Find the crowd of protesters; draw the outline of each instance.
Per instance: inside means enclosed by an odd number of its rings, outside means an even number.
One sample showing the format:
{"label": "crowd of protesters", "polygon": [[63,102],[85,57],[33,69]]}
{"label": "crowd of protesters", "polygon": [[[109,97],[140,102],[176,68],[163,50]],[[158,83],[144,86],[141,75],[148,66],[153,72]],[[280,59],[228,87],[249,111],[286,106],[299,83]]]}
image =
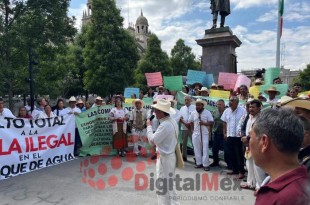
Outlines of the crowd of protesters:
{"label": "crowd of protesters", "polygon": [[[193,147],[195,168],[208,171],[214,167],[226,168],[228,175],[234,175],[236,180],[244,180],[245,183],[241,184],[241,188],[255,191],[257,198],[256,204],[271,204],[266,202],[268,197],[275,202],[274,203],[298,196],[301,204],[305,204],[304,198],[309,197],[309,192],[304,185],[310,169],[310,103],[309,96],[301,95],[301,85],[297,83],[280,99],[276,97],[279,93],[276,87],[271,87],[258,95],[257,100],[249,94],[249,88],[245,85],[241,85],[236,92],[232,92],[227,106],[222,98],[217,101],[215,110],[211,112],[206,109],[207,103],[203,98],[208,96],[212,90],[224,90],[224,86],[212,84],[210,90],[199,83],[195,83],[191,87],[187,86],[183,87],[184,100],[185,104],[178,109],[176,100],[169,100],[173,112],[168,112],[162,116],[169,115],[179,127],[182,137],[182,153],[184,162],[188,161],[188,149],[187,145],[189,139]],[[158,95],[175,95],[163,86],[159,86],[155,90],[149,87],[146,93],[140,92],[139,97],[132,95],[134,109],[130,112],[123,106],[124,98],[120,93],[104,99],[98,96],[93,104],[71,96],[67,108],[63,99],[59,99],[53,108],[44,97],[37,100],[37,105],[33,111],[30,110],[30,103],[28,99],[28,105],[20,107],[17,117],[22,118],[47,118],[69,114],[78,114],[94,107],[109,104],[114,105],[109,115],[113,130],[113,148],[117,150],[117,155],[124,157],[128,151],[128,143],[127,132],[131,132],[133,137],[133,154],[147,156],[147,150],[148,138],[147,125],[151,126],[149,131],[155,134],[160,124],[156,107],[149,111],[144,110],[143,98],[153,98],[154,106],[158,101]],[[5,117],[15,117],[10,110],[4,107],[3,99],[0,99],[0,116]],[[212,140],[212,154],[213,160],[210,164],[209,153],[209,144]],[[221,149],[225,155],[222,163],[218,154]],[[252,85],[262,85],[262,79],[256,79]],[[271,104],[267,109],[263,110],[262,102]],[[273,84],[281,84],[281,78],[275,78]],[[161,152],[160,148],[153,147],[157,152]],[[76,143],[81,147],[81,142],[76,139]],[[239,102],[245,100],[245,105]],[[172,145],[167,144],[167,150]],[[288,204],[298,204],[292,201]],[[309,190],[309,180],[307,185]]]}

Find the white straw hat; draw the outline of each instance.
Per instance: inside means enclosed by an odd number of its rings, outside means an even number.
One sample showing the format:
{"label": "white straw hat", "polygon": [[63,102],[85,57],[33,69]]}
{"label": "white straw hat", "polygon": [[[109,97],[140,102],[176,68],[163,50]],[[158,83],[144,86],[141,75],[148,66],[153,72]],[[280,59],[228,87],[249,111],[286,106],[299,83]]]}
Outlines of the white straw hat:
{"label": "white straw hat", "polygon": [[69,102],[76,102],[76,98],[73,96],[71,96],[69,100]]}
{"label": "white straw hat", "polygon": [[164,112],[170,114],[174,114],[176,113],[175,109],[171,108],[171,105],[170,101],[162,99],[158,99],[156,104],[150,106],[156,109]]}

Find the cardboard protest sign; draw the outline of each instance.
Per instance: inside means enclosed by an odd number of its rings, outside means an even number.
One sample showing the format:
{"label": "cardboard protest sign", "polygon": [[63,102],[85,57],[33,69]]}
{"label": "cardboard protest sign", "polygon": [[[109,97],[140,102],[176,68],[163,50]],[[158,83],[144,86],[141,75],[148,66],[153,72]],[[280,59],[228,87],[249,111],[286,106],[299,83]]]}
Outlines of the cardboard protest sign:
{"label": "cardboard protest sign", "polygon": [[278,91],[281,93],[275,97],[279,98],[285,95],[286,95],[286,94],[288,90],[288,85],[286,84],[264,84],[266,85],[261,85],[261,86],[260,90],[263,94],[265,90],[267,90],[272,87],[276,87],[277,91]]}
{"label": "cardboard protest sign", "polygon": [[253,95],[254,98],[257,99],[260,92],[261,92],[261,88],[260,87],[262,86],[252,86],[251,88],[250,86],[249,92],[252,96]]}
{"label": "cardboard protest sign", "polygon": [[125,100],[125,104],[132,104],[133,101],[137,99],[126,98]]}
{"label": "cardboard protest sign", "polygon": [[228,99],[229,99],[230,95],[230,91],[217,90],[211,89],[211,91],[209,97],[217,98]]}
{"label": "cardboard protest sign", "polygon": [[131,98],[131,95],[134,94],[136,95],[136,98],[139,98],[140,89],[138,88],[125,88],[124,93],[124,97],[127,98]]}
{"label": "cardboard protest sign", "polygon": [[213,74],[206,74],[206,80],[204,86],[208,87],[206,88],[211,88],[211,86],[214,82],[214,78]]}
{"label": "cardboard protest sign", "polygon": [[266,69],[264,76],[264,83],[267,84],[273,84],[273,79],[274,79],[280,76],[280,68],[270,68]]}
{"label": "cardboard protest sign", "polygon": [[54,165],[69,161],[74,159],[75,127],[75,115],[66,115],[52,118],[40,119],[22,119],[0,118],[0,170],[0,180],[8,178]]}
{"label": "cardboard protest sign", "polygon": [[164,79],[164,87],[170,90],[171,91],[181,91],[183,86],[183,80],[182,76],[165,76],[163,77]]}
{"label": "cardboard protest sign", "polygon": [[229,90],[230,89],[234,89],[235,87],[236,82],[238,78],[238,74],[233,73],[229,73],[221,72],[220,71],[218,81],[218,85],[223,85],[225,89]]}
{"label": "cardboard protest sign", "polygon": [[206,72],[202,71],[190,70],[188,70],[187,75],[187,79],[186,83],[187,85],[191,85],[195,83],[200,83],[204,85],[206,84]]}
{"label": "cardboard protest sign", "polygon": [[163,85],[163,81],[161,72],[156,72],[154,73],[145,73],[145,74],[147,81],[147,85],[151,87],[152,86],[159,86]]}
{"label": "cardboard protest sign", "polygon": [[239,74],[234,88],[234,91],[238,91],[236,90],[242,85],[246,85],[248,89],[250,87],[251,83],[251,79],[244,75],[243,74]]}

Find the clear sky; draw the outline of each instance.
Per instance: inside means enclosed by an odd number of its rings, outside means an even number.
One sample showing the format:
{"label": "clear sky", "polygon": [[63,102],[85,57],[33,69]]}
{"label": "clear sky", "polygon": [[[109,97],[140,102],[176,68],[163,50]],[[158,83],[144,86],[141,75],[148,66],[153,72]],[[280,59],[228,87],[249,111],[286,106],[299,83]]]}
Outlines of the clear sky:
{"label": "clear sky", "polygon": [[[184,39],[187,45],[191,46],[195,55],[200,56],[202,52],[202,48],[196,44],[195,40],[203,38],[204,34],[204,30],[211,28],[212,24],[212,17],[210,9],[210,0],[116,0],[118,8],[121,8],[121,14],[124,18],[124,27],[128,27],[128,22],[134,23],[142,10],[149,23],[149,29],[159,37],[162,42],[162,48],[169,54],[176,41],[180,38]],[[277,14],[278,0],[230,0],[231,6],[231,13],[226,19],[226,23],[242,42],[241,47],[236,49],[238,60],[238,71],[259,68],[275,67],[276,49],[277,21]],[[310,64],[310,0],[285,0],[284,19],[284,26],[281,44],[281,63],[284,67],[296,70],[305,68],[306,64]],[[68,13],[77,17],[76,27],[80,28],[83,9],[86,9],[87,0],[71,0],[71,5]]]}

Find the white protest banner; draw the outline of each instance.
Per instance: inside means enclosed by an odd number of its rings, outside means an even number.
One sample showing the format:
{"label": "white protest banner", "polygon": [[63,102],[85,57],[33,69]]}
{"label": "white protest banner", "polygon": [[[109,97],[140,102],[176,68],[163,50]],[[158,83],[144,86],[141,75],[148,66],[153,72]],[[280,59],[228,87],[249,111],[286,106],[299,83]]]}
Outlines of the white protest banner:
{"label": "white protest banner", "polygon": [[58,164],[74,159],[73,151],[74,153],[75,131],[75,115],[66,115],[52,118],[40,119],[32,120],[34,119],[26,119],[0,118],[0,180],[15,176],[46,167]]}

